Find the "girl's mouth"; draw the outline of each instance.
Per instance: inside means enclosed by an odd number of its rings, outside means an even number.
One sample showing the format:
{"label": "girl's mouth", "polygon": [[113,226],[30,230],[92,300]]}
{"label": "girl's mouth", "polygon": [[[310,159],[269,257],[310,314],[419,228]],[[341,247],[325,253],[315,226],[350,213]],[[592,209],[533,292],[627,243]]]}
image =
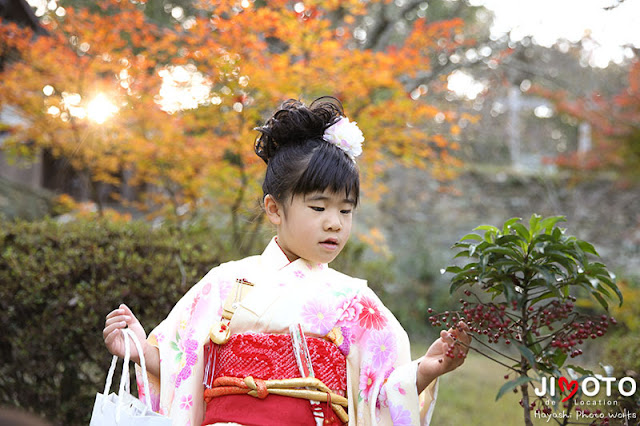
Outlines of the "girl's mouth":
{"label": "girl's mouth", "polygon": [[320,243],[323,247],[329,250],[333,250],[337,249],[339,245],[337,240],[335,239],[328,239],[321,242]]}

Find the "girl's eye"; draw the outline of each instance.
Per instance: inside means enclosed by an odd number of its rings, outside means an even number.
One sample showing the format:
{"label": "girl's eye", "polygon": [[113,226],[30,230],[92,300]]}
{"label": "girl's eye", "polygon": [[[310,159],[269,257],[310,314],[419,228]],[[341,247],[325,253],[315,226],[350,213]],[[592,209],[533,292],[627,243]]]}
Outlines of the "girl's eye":
{"label": "girl's eye", "polygon": [[352,212],[352,210],[341,210],[341,213],[344,214],[351,214]]}
{"label": "girl's eye", "polygon": [[311,209],[315,211],[320,212],[324,211],[324,208],[322,207],[310,206]]}

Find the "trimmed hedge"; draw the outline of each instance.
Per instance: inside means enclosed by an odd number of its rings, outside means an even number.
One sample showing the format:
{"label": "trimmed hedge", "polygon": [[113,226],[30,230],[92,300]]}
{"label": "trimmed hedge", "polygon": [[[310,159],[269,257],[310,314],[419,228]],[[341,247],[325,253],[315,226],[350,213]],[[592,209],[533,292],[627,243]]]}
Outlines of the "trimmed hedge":
{"label": "trimmed hedge", "polygon": [[[123,302],[130,306],[148,332],[165,318],[182,295],[213,267],[223,262],[257,253],[244,253],[234,248],[223,231],[195,227],[180,229],[168,227],[155,229],[147,224],[138,222],[122,223],[84,218],[64,224],[49,219],[38,222],[10,222],[0,220],[0,379],[0,406],[13,406],[36,414],[57,425],[88,425],[96,392],[101,392],[111,357],[101,340],[105,315]],[[386,294],[383,286],[392,279],[391,264],[385,260],[366,261],[367,244],[352,240],[332,266],[346,273],[368,279],[380,296],[402,312],[408,308],[396,294]],[[269,236],[260,234],[257,238],[266,244]],[[264,245],[257,243],[260,253]]]}
{"label": "trimmed hedge", "polygon": [[233,257],[202,230],[153,229],[142,223],[118,224],[86,219],[66,224],[59,224],[51,220],[40,222],[0,222],[0,365],[0,405],[16,406],[37,413],[57,425],[83,425],[88,423],[96,392],[102,389],[111,357],[101,340],[105,315],[124,301],[130,306],[148,331],[162,320],[180,297],[212,267]]}

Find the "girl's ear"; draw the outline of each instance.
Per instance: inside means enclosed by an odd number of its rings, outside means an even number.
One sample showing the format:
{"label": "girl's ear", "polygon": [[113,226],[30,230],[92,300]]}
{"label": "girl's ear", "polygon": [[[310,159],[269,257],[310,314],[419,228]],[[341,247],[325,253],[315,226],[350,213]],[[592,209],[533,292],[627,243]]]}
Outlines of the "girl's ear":
{"label": "girl's ear", "polygon": [[283,210],[281,205],[276,201],[274,197],[269,194],[267,194],[264,199],[264,208],[268,218],[271,223],[277,226],[282,223]]}

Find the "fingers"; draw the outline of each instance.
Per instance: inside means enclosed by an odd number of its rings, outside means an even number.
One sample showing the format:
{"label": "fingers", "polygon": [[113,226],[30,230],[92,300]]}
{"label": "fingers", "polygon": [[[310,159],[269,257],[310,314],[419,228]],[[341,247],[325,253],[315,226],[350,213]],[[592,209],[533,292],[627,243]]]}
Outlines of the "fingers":
{"label": "fingers", "polygon": [[103,330],[103,338],[107,347],[119,335],[118,330],[125,328],[132,322],[132,312],[124,305],[120,305],[120,307],[107,314],[105,321],[105,326]]}
{"label": "fingers", "polygon": [[115,330],[125,328],[127,327],[127,323],[124,317],[115,317],[105,322],[105,327],[103,330],[103,338],[105,338]]}
{"label": "fingers", "polygon": [[471,336],[467,334],[468,328],[465,324],[461,322],[457,326],[446,331],[442,330],[440,334],[441,339],[444,345],[444,351],[447,357],[457,361],[454,362],[454,369],[461,364],[468,353]]}
{"label": "fingers", "polygon": [[453,346],[455,344],[455,340],[451,330],[447,331],[443,330],[440,332],[440,336],[441,340],[449,346]]}
{"label": "fingers", "polygon": [[126,305],[122,304],[116,309],[109,313],[106,317],[105,325],[109,325],[115,322],[125,321],[128,326],[137,322],[137,318],[136,318],[131,310]]}
{"label": "fingers", "polygon": [[115,316],[124,314],[124,310],[120,308],[119,308],[110,312],[106,317],[107,320]]}
{"label": "fingers", "polygon": [[122,305],[121,303],[118,309],[121,310],[123,310],[125,314],[132,316],[134,316],[133,313],[129,307],[123,303]]}
{"label": "fingers", "polygon": [[467,324],[461,321],[455,326],[447,331],[452,334],[455,340],[465,345],[469,345],[472,339],[470,334],[470,330]]}

